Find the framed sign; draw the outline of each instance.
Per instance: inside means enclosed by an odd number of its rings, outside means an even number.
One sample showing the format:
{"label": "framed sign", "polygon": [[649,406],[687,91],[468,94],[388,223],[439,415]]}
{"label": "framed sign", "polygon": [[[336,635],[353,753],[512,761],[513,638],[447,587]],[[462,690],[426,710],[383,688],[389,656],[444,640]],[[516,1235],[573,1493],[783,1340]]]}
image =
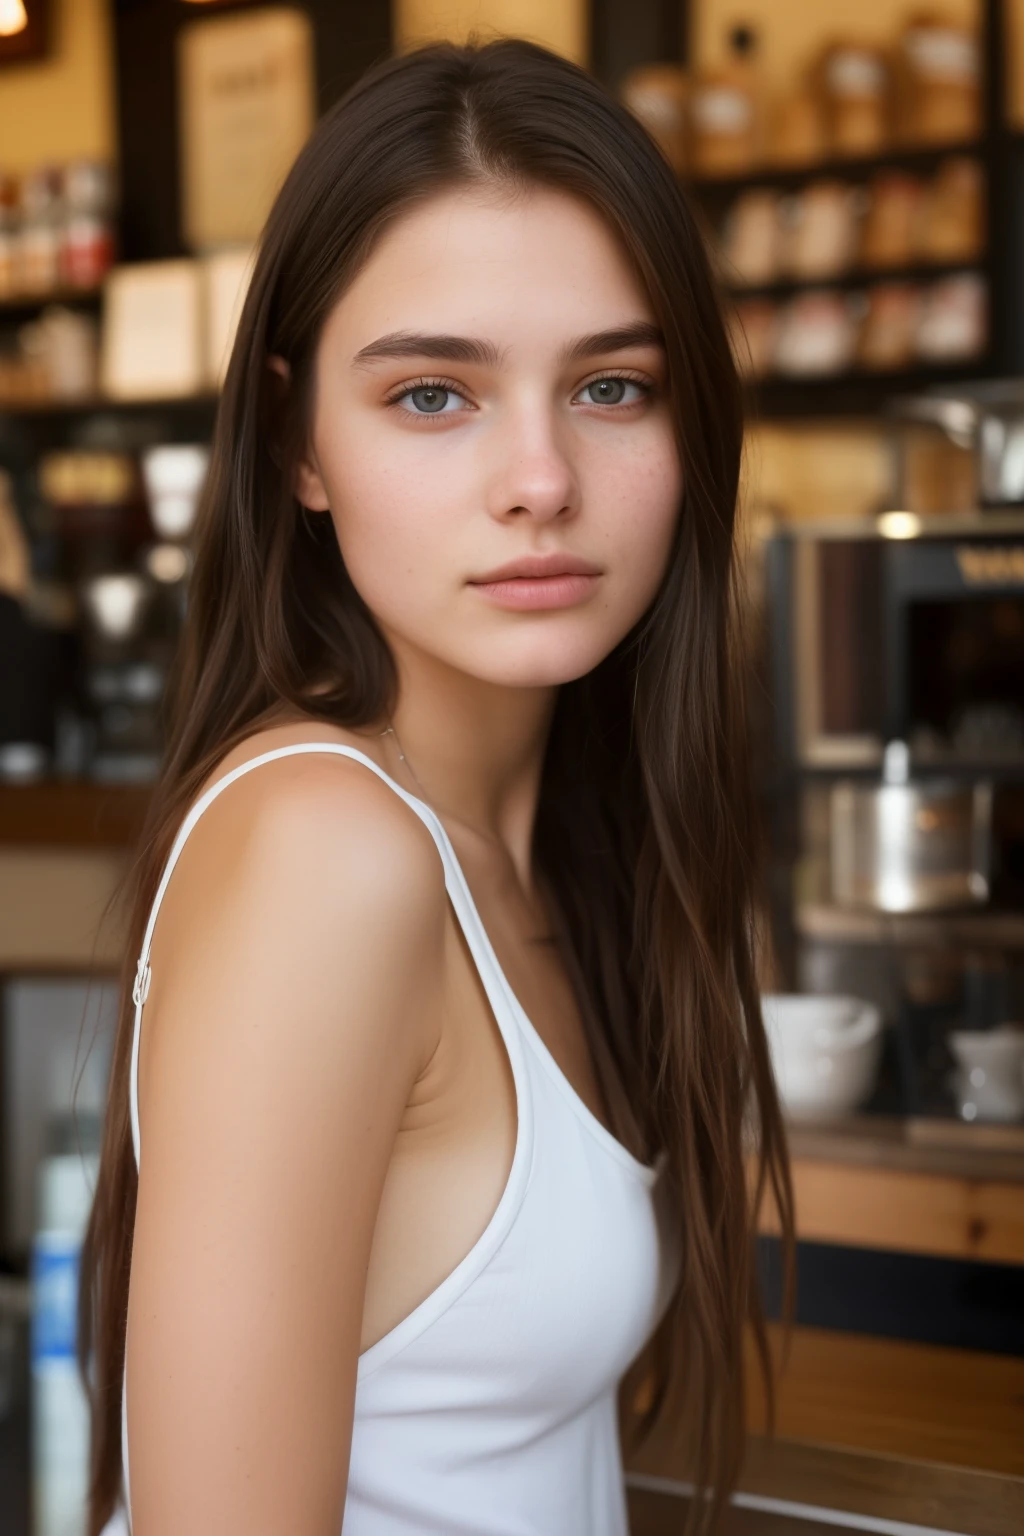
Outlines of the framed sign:
{"label": "framed sign", "polygon": [[313,31],[306,12],[282,5],[207,17],[187,23],[178,34],[180,151],[182,230],[186,243],[196,252],[228,244],[250,243],[258,237],[276,192],[313,125],[316,114]]}
{"label": "framed sign", "polygon": [[207,385],[203,347],[204,335],[202,272],[200,263],[189,259],[114,267],[105,284],[101,363],[101,383],[104,394],[116,399],[165,398],[193,395]]}

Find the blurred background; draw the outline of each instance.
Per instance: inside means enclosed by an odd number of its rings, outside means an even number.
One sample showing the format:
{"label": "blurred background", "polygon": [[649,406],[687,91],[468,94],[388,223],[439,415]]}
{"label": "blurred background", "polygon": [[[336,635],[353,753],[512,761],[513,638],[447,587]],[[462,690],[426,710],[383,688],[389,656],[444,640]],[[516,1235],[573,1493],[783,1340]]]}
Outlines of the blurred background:
{"label": "blurred background", "polygon": [[[187,603],[190,528],[252,247],[279,183],[315,120],[374,59],[429,38],[496,32],[533,37],[593,70],[649,127],[689,191],[728,296],[733,342],[750,400],[741,518],[773,943],[763,980],[774,1065],[790,1124],[800,1239],[797,1325],[779,1392],[777,1443],[763,1441],[764,1403],[751,1391],[751,1442],[736,1530],[809,1530],[809,1507],[843,1518],[998,1536],[1024,1526],[1024,0],[576,0],[0,0],[0,1536],[80,1536],[85,1416],[72,1361],[77,1258],[98,1148],[122,939],[117,908],[100,920],[126,859],[162,754],[159,706]],[[684,1434],[669,1431],[634,1464],[633,1530],[661,1531],[685,1468]],[[766,1302],[779,1309],[779,1258],[768,1212],[760,1242]]]}

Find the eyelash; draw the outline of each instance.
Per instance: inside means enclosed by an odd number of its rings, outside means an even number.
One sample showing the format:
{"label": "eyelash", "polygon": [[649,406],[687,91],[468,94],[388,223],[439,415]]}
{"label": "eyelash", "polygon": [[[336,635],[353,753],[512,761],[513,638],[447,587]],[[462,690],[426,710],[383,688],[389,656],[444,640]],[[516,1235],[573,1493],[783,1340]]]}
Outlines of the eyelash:
{"label": "eyelash", "polygon": [[[427,388],[439,388],[458,395],[463,399],[467,398],[462,389],[451,379],[438,377],[422,377],[402,386],[397,392],[386,398],[385,404],[390,407],[399,405],[401,401],[418,389]],[[619,380],[637,385],[645,398],[652,395],[655,387],[651,381],[628,370],[621,370],[614,373],[599,374],[585,381],[578,389],[577,394],[593,385],[608,380]],[[459,413],[443,412],[410,412],[404,413],[425,420],[432,420]],[[628,409],[639,402],[631,402],[627,405],[598,406],[604,410]]]}

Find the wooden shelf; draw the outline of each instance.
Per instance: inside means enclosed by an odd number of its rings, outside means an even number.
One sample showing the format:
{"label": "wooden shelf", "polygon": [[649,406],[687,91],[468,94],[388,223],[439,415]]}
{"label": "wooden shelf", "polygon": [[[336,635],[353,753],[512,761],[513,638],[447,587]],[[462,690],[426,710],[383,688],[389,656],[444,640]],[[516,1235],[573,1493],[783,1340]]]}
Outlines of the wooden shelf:
{"label": "wooden shelf", "polygon": [[122,399],[99,395],[76,398],[15,401],[0,401],[0,416],[45,417],[152,410],[176,410],[213,411],[221,397],[215,392],[204,392],[199,394],[133,399]]}
{"label": "wooden shelf", "polygon": [[798,1159],[985,1180],[1024,1183],[1024,1124],[968,1124],[952,1118],[883,1116],[864,1113],[832,1118],[790,1120],[786,1128],[792,1157]]}
{"label": "wooden shelf", "polygon": [[700,198],[719,199],[735,196],[747,189],[756,187],[794,189],[820,179],[835,179],[860,183],[879,172],[897,170],[927,174],[950,156],[966,154],[981,157],[988,147],[981,138],[939,145],[894,147],[881,155],[865,157],[834,157],[797,166],[779,166],[763,165],[732,176],[706,176],[698,174],[683,177],[684,185]]}
{"label": "wooden shelf", "polygon": [[994,910],[903,913],[888,913],[840,907],[826,903],[800,903],[794,911],[795,931],[803,937],[828,941],[877,944],[944,944],[1003,949],[1024,949],[1024,913]]}
{"label": "wooden shelf", "polygon": [[[916,537],[942,537],[979,539],[1020,535],[1024,534],[1024,507],[1018,505],[980,509],[972,512],[926,513],[919,514],[920,528]],[[775,531],[792,541],[859,540],[883,541],[885,537],[880,531],[877,516],[838,516],[779,522]]]}
{"label": "wooden shelf", "polygon": [[836,274],[813,277],[786,277],[764,284],[742,284],[724,279],[729,294],[735,302],[751,299],[783,299],[810,292],[825,290],[858,291],[888,283],[915,283],[924,284],[959,274],[983,275],[980,256],[972,259],[955,262],[923,262],[888,268],[852,267]]}
{"label": "wooden shelf", "polygon": [[[961,780],[972,785],[982,778],[998,783],[1014,783],[1024,779],[1024,753],[1016,750],[997,757],[970,759],[966,757],[912,754],[914,781],[936,778]],[[838,777],[879,782],[882,763],[882,751],[880,746],[876,757],[870,761],[819,761],[797,760],[796,769],[802,776],[826,782]]]}
{"label": "wooden shelf", "polygon": [[[988,1182],[971,1178],[899,1172],[887,1167],[859,1167],[797,1157],[792,1164],[798,1238],[803,1241],[1017,1265],[1024,1264],[1024,1193],[1019,1182]],[[770,1235],[775,1229],[767,1218],[761,1230]]]}
{"label": "wooden shelf", "polygon": [[902,1117],[856,1114],[839,1118],[815,1120],[790,1120],[787,1127],[790,1150],[794,1159],[993,1182],[1024,1183],[1024,1124],[968,1124],[952,1118],[924,1117]]}
{"label": "wooden shelf", "polygon": [[45,780],[21,785],[0,784],[0,844],[21,846],[115,848],[127,846],[133,841],[141,824],[150,795],[150,787],[143,785],[110,786],[83,781]]}
{"label": "wooden shelf", "polygon": [[977,381],[992,372],[988,355],[968,360],[890,371],[851,370],[843,373],[811,377],[784,377],[776,375],[749,383],[747,391],[749,416],[753,420],[815,419],[824,416],[864,417],[877,420],[879,413],[893,396],[920,392],[938,387]]}
{"label": "wooden shelf", "polygon": [[102,299],[103,285],[93,287],[62,287],[42,293],[18,293],[0,299],[0,325],[31,317],[50,305],[79,306],[95,307]]}

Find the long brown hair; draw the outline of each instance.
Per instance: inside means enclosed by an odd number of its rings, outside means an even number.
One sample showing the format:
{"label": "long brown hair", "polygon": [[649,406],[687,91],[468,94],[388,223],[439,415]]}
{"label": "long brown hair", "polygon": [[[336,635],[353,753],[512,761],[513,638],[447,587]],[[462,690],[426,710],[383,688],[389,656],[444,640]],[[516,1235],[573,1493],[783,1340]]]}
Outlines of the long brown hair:
{"label": "long brown hair", "polygon": [[[89,1534],[98,1534],[120,1491],[122,1374],[137,1181],[128,1116],[134,963],[169,845],[199,787],[221,757],[280,705],[349,729],[379,719],[392,704],[396,678],[388,647],[346,573],[330,518],[308,514],[294,499],[291,470],[306,433],[310,373],[323,323],[387,222],[416,201],[456,184],[545,185],[589,200],[620,239],[645,286],[666,342],[673,415],[685,485],[670,564],[656,599],[638,629],[589,675],[561,689],[544,766],[533,850],[588,1025],[607,1043],[648,1150],[664,1148],[682,1248],[681,1280],[658,1341],[651,1414],[669,1402],[669,1378],[681,1380],[693,1427],[695,1480],[713,1494],[694,1506],[717,1526],[739,1469],[744,1429],[744,1333],[752,1322],[766,1376],[770,1375],[755,1274],[754,1212],[766,1188],[791,1228],[785,1145],[761,1016],[755,964],[757,832],[736,632],[735,514],[742,435],[741,398],[710,267],[685,197],[669,166],[633,117],[581,69],[528,42],[504,40],[478,46],[437,45],[379,63],[321,120],[278,195],[259,249],[218,412],[211,464],[197,525],[188,614],[167,710],[167,748],[129,880],[130,920],[99,1182],[83,1255],[80,1348],[92,1381],[94,1439]],[[276,393],[271,354],[290,363],[291,386]]]}

